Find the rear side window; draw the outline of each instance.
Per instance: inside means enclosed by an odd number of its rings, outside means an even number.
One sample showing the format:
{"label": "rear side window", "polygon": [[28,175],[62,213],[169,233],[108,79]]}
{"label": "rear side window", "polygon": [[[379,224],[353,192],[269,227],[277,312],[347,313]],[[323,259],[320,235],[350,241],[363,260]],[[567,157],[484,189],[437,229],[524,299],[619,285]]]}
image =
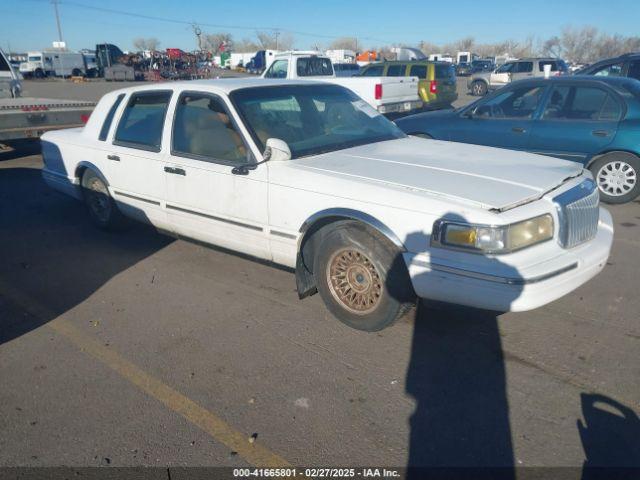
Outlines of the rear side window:
{"label": "rear side window", "polygon": [[628,74],[627,76],[634,79],[640,80],[640,60],[638,60],[630,62],[628,70]]}
{"label": "rear side window", "polygon": [[387,72],[386,76],[395,77],[397,77],[404,76],[406,68],[406,66],[404,65],[390,65],[387,70]]}
{"label": "rear side window", "polygon": [[100,141],[105,141],[107,137],[116,111],[123,99],[125,95],[121,93],[117,98],[105,118],[104,122],[100,131],[99,138]]}
{"label": "rear side window", "polygon": [[426,79],[427,77],[427,66],[425,65],[414,65],[410,67],[410,72],[409,76],[413,76],[417,77],[421,79]]}
{"label": "rear side window", "polygon": [[440,79],[455,78],[455,67],[451,64],[435,64],[435,78]]}
{"label": "rear side window", "polygon": [[383,70],[383,66],[381,65],[376,65],[378,66],[373,66],[365,69],[362,73],[361,75],[364,76],[382,76]]}
{"label": "rear side window", "polygon": [[545,71],[544,70],[544,66],[547,65],[551,65],[551,71],[557,71],[558,69],[558,65],[556,61],[540,61],[538,65],[539,66],[538,70],[541,72]]}
{"label": "rear side window", "polygon": [[123,113],[116,132],[114,144],[154,151],[160,151],[163,126],[168,104],[171,97],[171,91],[147,91],[133,94],[129,100]]}
{"label": "rear side window", "polygon": [[298,77],[319,76],[330,76],[334,74],[333,68],[330,59],[319,57],[309,57],[307,58],[299,58],[297,61],[297,73]]}
{"label": "rear side window", "polygon": [[605,121],[618,120],[621,114],[621,107],[618,101],[607,92],[599,88],[593,87],[560,86],[554,88],[548,101],[543,114],[543,119],[558,119],[578,121],[583,120],[601,120]]}
{"label": "rear side window", "polygon": [[241,136],[233,122],[226,108],[219,99],[209,94],[188,92],[181,95],[177,103],[173,127],[172,140],[172,154],[180,155],[205,160],[214,160],[233,163],[246,163],[247,157],[247,151]]}
{"label": "rear side window", "polygon": [[528,73],[533,71],[533,62],[517,62],[515,68],[514,73]]}

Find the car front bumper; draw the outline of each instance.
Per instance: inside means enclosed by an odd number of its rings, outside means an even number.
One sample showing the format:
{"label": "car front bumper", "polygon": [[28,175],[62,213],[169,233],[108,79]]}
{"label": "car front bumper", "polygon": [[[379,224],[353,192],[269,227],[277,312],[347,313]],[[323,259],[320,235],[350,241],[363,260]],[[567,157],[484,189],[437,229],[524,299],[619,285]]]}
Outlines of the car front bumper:
{"label": "car front bumper", "polygon": [[[527,311],[547,304],[571,292],[598,274],[606,264],[613,240],[613,221],[609,212],[601,208],[598,230],[595,238],[572,249],[566,250],[565,254],[544,263],[544,271],[532,275],[518,273],[517,268],[513,268],[513,273],[508,275],[496,275],[495,271],[471,271],[429,261],[418,254],[403,253],[415,291],[418,297],[496,311]],[[495,256],[496,262],[500,261],[500,256]]]}

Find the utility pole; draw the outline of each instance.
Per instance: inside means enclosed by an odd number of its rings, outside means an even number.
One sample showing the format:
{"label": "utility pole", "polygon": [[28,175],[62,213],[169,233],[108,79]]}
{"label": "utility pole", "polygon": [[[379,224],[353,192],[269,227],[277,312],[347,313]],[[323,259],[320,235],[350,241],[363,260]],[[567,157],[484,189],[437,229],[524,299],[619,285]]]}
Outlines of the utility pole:
{"label": "utility pole", "polygon": [[277,29],[275,32],[275,49],[277,52],[278,48],[278,37],[280,33]]}
{"label": "utility pole", "polygon": [[58,37],[60,42],[63,42],[63,38],[62,33],[60,21],[58,9],[58,4],[59,0],[51,0],[52,5],[53,3],[55,14],[58,33]]}

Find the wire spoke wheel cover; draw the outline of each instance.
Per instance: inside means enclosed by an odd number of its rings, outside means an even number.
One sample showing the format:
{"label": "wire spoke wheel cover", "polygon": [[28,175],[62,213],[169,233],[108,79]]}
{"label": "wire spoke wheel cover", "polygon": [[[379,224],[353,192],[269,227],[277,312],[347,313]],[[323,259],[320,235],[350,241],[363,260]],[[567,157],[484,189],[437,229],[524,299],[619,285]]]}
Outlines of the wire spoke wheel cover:
{"label": "wire spoke wheel cover", "polygon": [[375,266],[368,257],[354,247],[336,251],[328,262],[326,271],[327,281],[332,296],[341,306],[350,312],[359,315],[365,315],[374,311],[379,305],[383,290],[383,283]]}
{"label": "wire spoke wheel cover", "polygon": [[87,190],[88,196],[88,205],[92,212],[100,221],[104,222],[108,221],[111,213],[111,205],[109,199],[109,194],[107,189],[103,182],[96,178],[92,178]]}
{"label": "wire spoke wheel cover", "polygon": [[597,173],[596,178],[598,186],[601,191],[611,196],[621,196],[627,194],[636,186],[637,180],[637,173],[631,165],[623,161],[613,161],[603,165]]}

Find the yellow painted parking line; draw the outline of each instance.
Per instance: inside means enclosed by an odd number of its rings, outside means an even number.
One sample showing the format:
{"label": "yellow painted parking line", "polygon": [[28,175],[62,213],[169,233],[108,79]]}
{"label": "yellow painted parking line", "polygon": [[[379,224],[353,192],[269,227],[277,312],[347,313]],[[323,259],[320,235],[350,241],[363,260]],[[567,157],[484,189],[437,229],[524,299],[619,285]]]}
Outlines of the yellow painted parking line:
{"label": "yellow painted parking line", "polygon": [[[167,407],[182,416],[191,423],[234,451],[252,465],[262,467],[290,467],[288,462],[259,443],[249,441],[249,436],[240,432],[217,416],[187,397],[141,369],[111,349],[106,347],[78,329],[69,322],[60,317],[45,324],[50,328],[105,365],[152,397],[161,402]],[[47,318],[47,309],[20,294],[0,281],[0,290],[29,313],[38,317]]]}

